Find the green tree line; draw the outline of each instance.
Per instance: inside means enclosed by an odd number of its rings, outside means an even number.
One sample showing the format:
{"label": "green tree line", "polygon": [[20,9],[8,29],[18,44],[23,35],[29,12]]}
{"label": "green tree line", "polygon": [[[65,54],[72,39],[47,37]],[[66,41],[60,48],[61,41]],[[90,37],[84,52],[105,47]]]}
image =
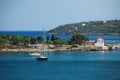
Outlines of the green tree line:
{"label": "green tree line", "polygon": [[47,36],[47,37],[45,40],[43,36],[34,37],[24,36],[15,35],[11,36],[8,34],[3,34],[1,35],[0,36],[0,49],[5,48],[14,48],[14,47],[18,48],[19,46],[19,48],[24,47],[24,48],[28,47],[29,44],[33,44],[44,43],[48,44],[61,45],[66,45],[70,44],[68,45],[77,44],[82,45],[80,44],[84,43],[89,40],[86,36],[79,34],[77,34],[73,35],[71,39],[69,40],[64,40],[59,38],[54,35],[50,36],[52,37]]}

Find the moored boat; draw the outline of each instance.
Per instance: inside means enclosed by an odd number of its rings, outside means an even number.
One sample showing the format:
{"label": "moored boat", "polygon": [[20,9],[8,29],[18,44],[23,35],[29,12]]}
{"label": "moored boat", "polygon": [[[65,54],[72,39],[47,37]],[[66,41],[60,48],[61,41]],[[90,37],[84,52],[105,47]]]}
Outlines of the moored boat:
{"label": "moored boat", "polygon": [[49,58],[45,56],[45,48],[44,44],[45,46],[46,41],[45,37],[46,39],[45,34],[44,28],[43,27],[44,35],[44,42],[43,43],[44,45],[43,44],[43,49],[41,55],[36,58],[37,60],[42,61],[47,61],[48,59]]}
{"label": "moored boat", "polygon": [[42,54],[35,52],[37,53],[31,53],[28,55],[33,56],[40,56]]}
{"label": "moored boat", "polygon": [[41,56],[37,57],[37,60],[42,61],[47,61],[48,59],[49,58],[43,55],[39,55]]}

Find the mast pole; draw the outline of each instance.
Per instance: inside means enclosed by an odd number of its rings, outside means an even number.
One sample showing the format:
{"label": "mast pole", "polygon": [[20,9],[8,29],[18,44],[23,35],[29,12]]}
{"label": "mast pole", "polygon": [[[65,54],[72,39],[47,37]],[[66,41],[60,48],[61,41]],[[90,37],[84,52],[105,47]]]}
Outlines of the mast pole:
{"label": "mast pole", "polygon": [[43,26],[44,36],[44,44],[46,41],[46,36],[44,27]]}

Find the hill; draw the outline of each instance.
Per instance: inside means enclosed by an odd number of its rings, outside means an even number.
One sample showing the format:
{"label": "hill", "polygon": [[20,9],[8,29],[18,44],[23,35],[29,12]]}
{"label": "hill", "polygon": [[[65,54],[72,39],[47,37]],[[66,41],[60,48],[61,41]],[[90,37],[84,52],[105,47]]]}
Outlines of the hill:
{"label": "hill", "polygon": [[109,20],[105,21],[93,21],[85,22],[73,23],[69,24],[61,25],[49,31],[48,32],[48,33],[55,34],[62,34],[60,33],[65,34],[72,34],[76,33],[87,34],[98,34],[105,35],[103,34],[116,35],[120,35],[120,20]]}

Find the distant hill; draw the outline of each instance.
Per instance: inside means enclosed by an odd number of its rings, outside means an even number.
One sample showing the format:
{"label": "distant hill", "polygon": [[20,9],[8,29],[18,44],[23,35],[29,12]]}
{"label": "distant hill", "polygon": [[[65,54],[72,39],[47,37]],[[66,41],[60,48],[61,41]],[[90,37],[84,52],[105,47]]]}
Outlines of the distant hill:
{"label": "distant hill", "polygon": [[98,34],[105,35],[103,34],[116,35],[120,35],[120,20],[109,20],[105,21],[93,21],[85,22],[73,23],[69,24],[61,25],[49,31],[48,32],[48,33],[55,34],[62,34],[60,33],[65,34],[72,34],[76,33],[87,34]]}

